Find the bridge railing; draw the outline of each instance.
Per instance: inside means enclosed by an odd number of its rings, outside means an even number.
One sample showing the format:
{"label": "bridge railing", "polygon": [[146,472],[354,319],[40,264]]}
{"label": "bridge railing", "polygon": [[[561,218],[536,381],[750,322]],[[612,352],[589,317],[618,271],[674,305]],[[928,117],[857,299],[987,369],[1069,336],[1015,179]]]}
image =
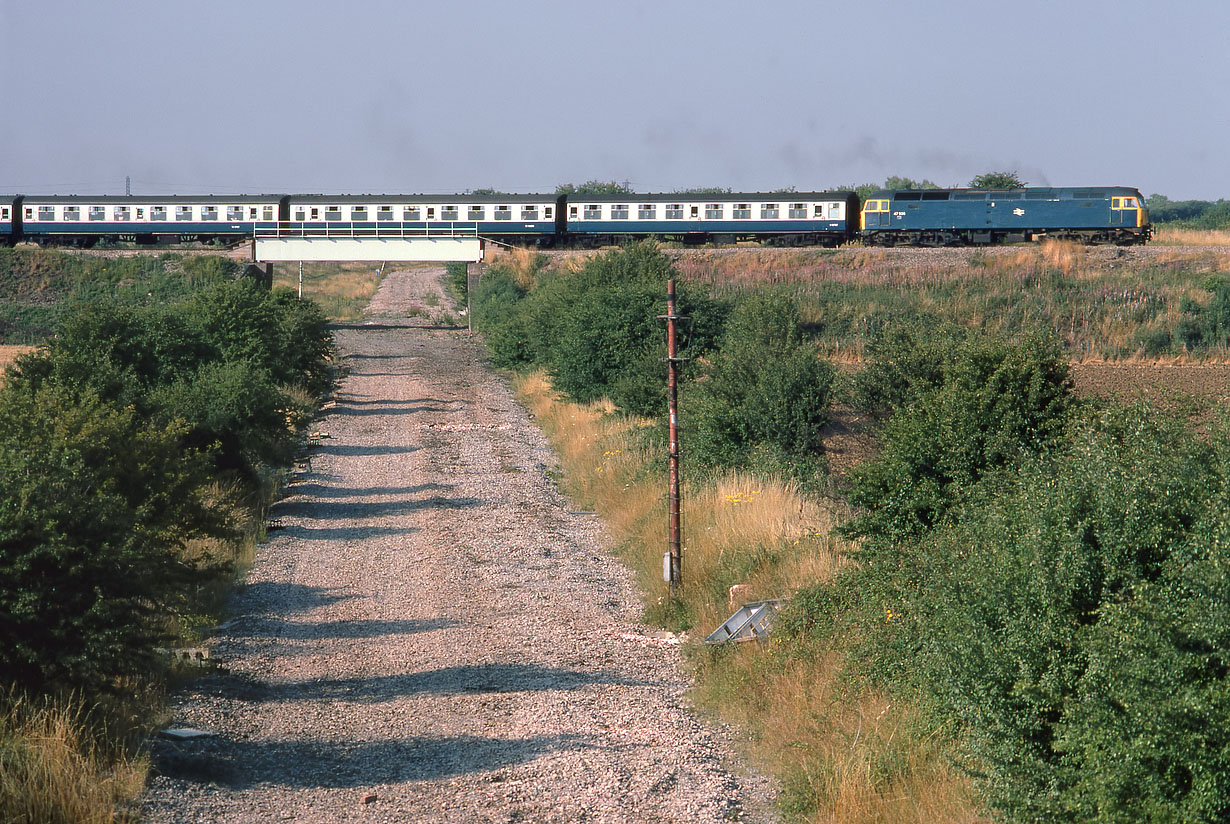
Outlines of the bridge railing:
{"label": "bridge railing", "polygon": [[316,222],[284,221],[280,222],[260,222],[255,225],[254,232],[255,239],[355,239],[478,238],[477,224],[473,222],[434,223],[429,226],[420,223],[388,222],[348,222],[344,221]]}

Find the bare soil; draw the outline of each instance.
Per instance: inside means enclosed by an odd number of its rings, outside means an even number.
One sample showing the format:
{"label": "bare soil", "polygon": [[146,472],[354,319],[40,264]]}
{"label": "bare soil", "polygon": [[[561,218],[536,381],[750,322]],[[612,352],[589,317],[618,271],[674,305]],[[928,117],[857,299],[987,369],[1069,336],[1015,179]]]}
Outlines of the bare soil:
{"label": "bare soil", "polygon": [[684,698],[690,685],[680,666],[678,638],[641,625],[639,597],[629,572],[610,557],[604,527],[593,515],[572,511],[551,480],[555,458],[503,379],[485,365],[481,347],[464,331],[412,316],[414,308],[441,300],[442,268],[391,272],[372,302],[367,320],[337,331],[349,373],[318,431],[319,445],[288,495],[271,513],[281,526],[261,549],[233,605],[233,616],[208,643],[222,666],[175,697],[173,724],[210,733],[187,741],[160,740],[154,750],[155,775],[141,803],[147,821],[692,822],[773,820],[771,786],[738,765],[726,733],[697,719]]}

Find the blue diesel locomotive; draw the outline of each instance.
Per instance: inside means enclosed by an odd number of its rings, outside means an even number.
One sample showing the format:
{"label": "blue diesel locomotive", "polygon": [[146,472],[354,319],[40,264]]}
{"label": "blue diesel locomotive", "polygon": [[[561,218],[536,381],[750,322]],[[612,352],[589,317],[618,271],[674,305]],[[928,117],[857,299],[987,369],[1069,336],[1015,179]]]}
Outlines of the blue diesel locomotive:
{"label": "blue diesel locomotive", "polygon": [[1096,188],[1028,188],[1009,190],[972,189],[879,191],[865,198],[860,216],[859,235],[872,245],[950,246],[1020,242],[1050,238],[1071,240],[1087,244],[1143,244],[1151,235],[1148,212],[1138,189],[1119,187]]}

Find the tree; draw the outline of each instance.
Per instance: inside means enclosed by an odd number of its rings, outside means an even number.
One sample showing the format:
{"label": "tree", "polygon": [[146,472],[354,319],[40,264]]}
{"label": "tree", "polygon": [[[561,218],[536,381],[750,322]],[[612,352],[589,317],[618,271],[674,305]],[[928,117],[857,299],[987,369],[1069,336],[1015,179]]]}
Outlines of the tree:
{"label": "tree", "polygon": [[632,194],[633,191],[626,181],[622,184],[615,181],[604,182],[595,179],[591,179],[581,184],[562,183],[556,187],[556,195],[582,195],[586,194],[601,195],[609,195]]}
{"label": "tree", "polygon": [[977,189],[1017,189],[1026,187],[1026,183],[1021,180],[1017,171],[1008,171],[988,172],[977,176],[971,180],[969,187]]}
{"label": "tree", "polygon": [[935,183],[926,179],[916,181],[907,177],[892,176],[887,178],[884,185],[884,189],[891,190],[915,190],[936,189],[941,188]]}

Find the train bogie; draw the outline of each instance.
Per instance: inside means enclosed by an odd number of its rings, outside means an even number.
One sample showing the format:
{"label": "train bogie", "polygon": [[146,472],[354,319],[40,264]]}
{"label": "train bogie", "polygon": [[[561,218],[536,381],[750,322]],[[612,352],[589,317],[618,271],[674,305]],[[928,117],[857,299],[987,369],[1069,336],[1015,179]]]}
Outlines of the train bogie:
{"label": "train bogie", "polygon": [[1087,243],[1143,244],[1150,236],[1151,229],[1143,198],[1138,190],[1124,187],[1099,188],[1029,188],[1010,190],[981,190],[977,189],[878,191],[864,200],[860,217],[860,235],[869,243],[880,245],[911,245],[934,246],[1002,243],[1058,238]]}

